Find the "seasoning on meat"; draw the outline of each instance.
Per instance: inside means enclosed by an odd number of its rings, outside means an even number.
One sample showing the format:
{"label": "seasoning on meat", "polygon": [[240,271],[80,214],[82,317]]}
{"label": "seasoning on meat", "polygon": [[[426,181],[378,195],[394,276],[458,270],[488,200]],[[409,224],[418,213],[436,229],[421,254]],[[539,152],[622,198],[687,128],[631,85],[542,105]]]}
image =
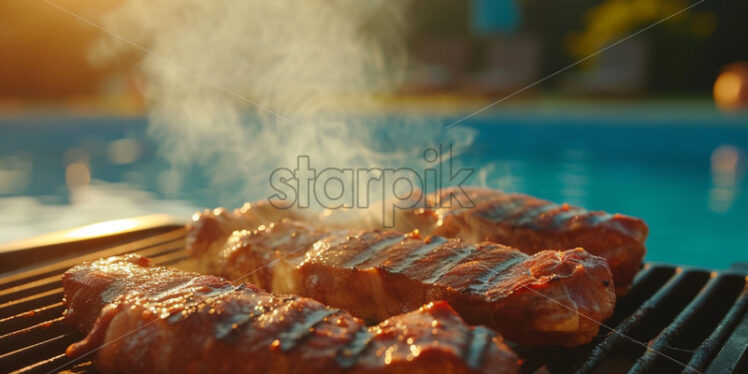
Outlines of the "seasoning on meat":
{"label": "seasoning on meat", "polygon": [[67,319],[88,335],[84,340],[69,347],[66,353],[73,358],[91,352],[95,355],[95,366],[102,373],[376,373],[519,373],[518,358],[495,332],[482,327],[468,327],[445,302],[430,303],[411,313],[395,316],[371,327],[342,310],[331,308],[307,298],[269,294],[252,285],[234,285],[222,278],[153,266],[148,259],[135,255],[114,257],[80,265],[68,270],[63,277]]}

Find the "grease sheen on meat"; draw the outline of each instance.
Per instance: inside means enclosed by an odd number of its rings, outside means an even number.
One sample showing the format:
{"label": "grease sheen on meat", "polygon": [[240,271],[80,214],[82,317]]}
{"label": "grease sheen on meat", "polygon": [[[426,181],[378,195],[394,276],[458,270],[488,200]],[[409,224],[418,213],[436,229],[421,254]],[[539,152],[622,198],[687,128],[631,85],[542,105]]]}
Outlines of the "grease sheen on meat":
{"label": "grease sheen on meat", "polygon": [[422,240],[417,233],[405,234],[393,231],[340,230],[316,228],[301,222],[285,220],[251,230],[235,231],[222,247],[217,246],[199,256],[205,272],[250,282],[272,292],[290,293],[313,298],[326,304],[347,309],[354,315],[375,323],[394,315],[412,310],[429,301],[447,300],[468,323],[489,325],[511,340],[524,345],[555,345],[574,346],[589,342],[598,332],[598,321],[603,321],[611,315],[615,301],[612,277],[605,261],[580,249],[561,251],[542,251],[531,256],[504,246],[488,242],[470,244],[460,240],[431,237]]}
{"label": "grease sheen on meat", "polygon": [[493,331],[482,327],[470,327],[445,303],[431,303],[410,313],[392,317],[375,326],[368,327],[347,312],[329,307],[307,298],[269,294],[251,285],[235,285],[218,277],[153,266],[148,259],[133,254],[123,257],[114,257],[80,265],[68,270],[63,277],[67,320],[89,335],[84,340],[69,347],[68,356],[77,357],[98,348],[95,354],[95,368],[104,373],[327,373],[517,373],[519,364],[516,356]]}
{"label": "grease sheen on meat", "polygon": [[[645,243],[649,227],[640,219],[628,216],[584,209],[566,204],[558,204],[526,195],[476,187],[463,187],[464,194],[456,188],[446,188],[431,194],[414,193],[408,202],[400,202],[399,206],[409,206],[413,208],[395,209],[392,229],[403,232],[419,230],[423,236],[434,235],[450,238],[460,238],[471,243],[488,241],[513,247],[531,255],[543,250],[562,250],[581,247],[591,254],[602,257],[608,262],[619,294],[623,294],[640,268],[646,251]],[[304,221],[321,228],[335,227],[353,229],[383,229],[383,208],[381,203],[368,209],[339,209],[327,211],[322,215],[313,215],[297,209],[276,209],[266,201],[258,201],[231,212],[220,209],[196,214],[190,226],[191,250],[202,254],[212,245],[221,245],[233,230],[249,229],[285,218]]]}
{"label": "grease sheen on meat", "polygon": [[395,223],[398,230],[418,229],[426,234],[458,238],[471,242],[490,241],[514,247],[530,255],[543,250],[560,250],[578,247],[607,260],[620,293],[624,292],[640,268],[646,251],[645,242],[648,232],[648,226],[640,219],[620,214],[611,214],[600,211],[591,211],[566,204],[557,204],[523,194],[507,193],[487,188],[463,187],[464,194],[457,188],[447,188],[426,196],[421,208],[400,211]]}

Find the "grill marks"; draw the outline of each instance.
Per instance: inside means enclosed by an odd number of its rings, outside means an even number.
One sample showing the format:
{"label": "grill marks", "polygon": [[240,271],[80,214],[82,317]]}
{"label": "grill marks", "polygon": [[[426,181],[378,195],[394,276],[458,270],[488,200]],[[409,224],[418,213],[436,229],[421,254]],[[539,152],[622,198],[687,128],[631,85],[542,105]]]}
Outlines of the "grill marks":
{"label": "grill marks", "polygon": [[477,368],[481,365],[482,358],[488,344],[490,337],[490,331],[482,327],[479,326],[474,328],[469,332],[465,351],[463,356],[470,367]]}
{"label": "grill marks", "polygon": [[[605,319],[612,311],[614,297],[607,265],[603,259],[592,256],[580,249],[562,252],[544,251],[531,256],[508,247],[486,242],[473,245],[460,240],[435,237],[423,240],[415,233],[405,235],[391,231],[366,231],[344,230],[330,233],[322,239],[303,248],[274,251],[270,248],[259,249],[255,246],[243,246],[233,254],[239,258],[255,258],[244,267],[235,263],[234,271],[244,273],[257,266],[268,265],[269,279],[285,279],[289,282],[260,282],[260,286],[267,290],[295,294],[315,299],[334,307],[346,309],[356,316],[375,323],[397,314],[409,311],[431,301],[448,300],[470,323],[490,325],[517,342],[532,345],[579,345],[587,342],[597,333],[598,325],[588,321],[581,323],[548,318],[559,305],[540,295],[526,296],[525,287],[536,287],[561,299],[560,303],[579,305],[581,311],[597,320]],[[290,250],[304,252],[302,262],[276,266],[277,259]],[[549,310],[547,313],[516,313],[517,308]],[[253,251],[275,254],[269,257],[255,255]],[[255,234],[258,241],[268,232]],[[515,299],[523,305],[512,305]],[[217,261],[209,256],[205,261]],[[297,230],[295,235],[306,235]]]}
{"label": "grill marks", "polygon": [[[336,309],[326,308],[316,303],[309,303],[306,299],[294,297],[277,298],[271,295],[259,294],[254,297],[246,299],[247,304],[242,304],[239,311],[228,314],[225,318],[216,320],[213,337],[219,340],[231,338],[235,341],[238,335],[252,334],[256,321],[271,318],[277,318],[282,321],[288,318],[291,322],[286,329],[278,333],[279,348],[283,351],[289,351],[301,344],[315,331],[315,327],[328,320],[328,317],[341,312]],[[202,294],[191,301],[192,305],[203,304],[219,313],[220,305],[226,302],[230,303],[232,298],[238,293],[242,293],[244,285],[234,287],[232,286],[218,288]],[[172,325],[184,317],[180,312],[167,319]],[[199,313],[200,311],[194,308],[188,308],[187,317],[191,313]]]}
{"label": "grill marks", "polygon": [[[487,219],[495,222],[508,221],[514,218],[521,209],[525,206],[525,202],[516,195],[506,195],[496,201],[484,201],[474,207],[480,215]],[[454,212],[458,214],[465,212]]]}
{"label": "grill marks", "polygon": [[569,225],[572,220],[579,219],[591,225],[601,224],[611,219],[612,214],[597,212],[590,212],[584,209],[563,204],[557,204],[518,194],[509,194],[497,198],[493,200],[485,201],[478,205],[476,211],[479,216],[493,222],[503,222],[518,226],[533,229],[544,229],[559,230]]}
{"label": "grill marks", "polygon": [[[228,337],[232,333],[244,328],[258,318],[265,314],[261,311],[252,312],[245,314],[238,314],[231,316],[225,321],[216,324],[214,336],[217,339],[223,339]],[[175,322],[174,320],[169,322]]]}
{"label": "grill marks", "polygon": [[476,283],[472,284],[469,288],[475,291],[483,292],[491,288],[492,284],[492,281],[496,281],[516,265],[528,258],[525,256],[517,255],[512,258],[505,260],[507,261],[500,262],[492,268],[486,266],[486,272],[476,279]]}
{"label": "grill marks", "polygon": [[411,250],[405,257],[395,264],[389,267],[389,271],[396,273],[401,273],[412,266],[417,261],[423,258],[431,252],[441,247],[441,245],[448,241],[442,237],[433,237],[426,244]]}
{"label": "grill marks", "polygon": [[[396,235],[391,232],[371,232],[355,237],[350,237],[346,240],[338,240],[332,245],[318,247],[325,249],[307,257],[308,262],[314,262],[318,258],[328,259],[338,257],[340,253],[360,251],[354,255],[347,254],[351,259],[338,264],[341,268],[365,270],[375,268],[384,263],[383,269],[392,273],[405,275],[428,284],[437,284],[441,279],[463,263],[473,261],[472,256],[477,254],[482,257],[479,266],[492,266],[482,275],[471,281],[473,290],[484,291],[490,288],[495,280],[512,267],[529,257],[519,252],[511,251],[509,255],[501,255],[485,258],[477,251],[476,246],[455,241],[450,241],[442,237],[433,237],[426,241],[408,238],[402,235]],[[372,237],[376,237],[372,244],[368,244]],[[502,247],[498,252],[507,252]]]}
{"label": "grill marks", "polygon": [[[395,370],[416,371],[432,364],[453,368],[455,373],[479,372],[514,373],[518,371],[517,358],[492,331],[484,330],[472,331],[446,303],[433,303],[413,312],[396,316],[370,328],[346,312],[325,306],[313,300],[294,296],[278,297],[250,285],[233,287],[228,281],[215,277],[150,267],[134,258],[108,258],[102,266],[82,265],[71,270],[76,276],[66,277],[65,290],[88,288],[86,296],[102,290],[117,293],[114,308],[106,308],[86,339],[70,352],[75,355],[87,352],[89,347],[98,347],[96,365],[101,372],[145,373],[155,371],[178,372],[197,367],[204,371],[247,373],[262,372],[343,372],[351,369],[374,373]],[[163,290],[164,280],[143,278],[149,272],[156,278],[167,276],[190,279],[173,289]],[[68,301],[73,319],[83,309],[92,306],[83,299],[71,294]],[[135,274],[139,283],[135,289],[131,279],[114,281],[123,271]],[[493,358],[490,364],[483,364],[481,360],[484,351]],[[100,279],[107,279],[115,285],[102,287]],[[460,341],[470,345],[460,349],[454,349]],[[128,332],[148,325],[137,335]],[[162,354],[164,346],[176,354]],[[420,360],[419,353],[430,352]]]}
{"label": "grill marks", "polygon": [[[552,214],[551,212],[557,211],[561,209],[561,206],[556,204],[544,204],[534,207],[523,206],[524,209],[518,209],[519,215],[516,219],[517,219],[517,224],[523,226],[530,226],[536,221],[538,217],[544,214]],[[522,207],[520,204],[516,207]]]}
{"label": "grill marks", "polygon": [[388,248],[396,244],[406,237],[403,235],[399,235],[391,236],[392,232],[387,234],[384,234],[378,237],[379,240],[375,243],[370,245],[356,255],[350,260],[343,264],[343,268],[353,268],[371,259],[378,254]]}
{"label": "grill marks", "polygon": [[336,357],[337,363],[343,368],[349,368],[355,365],[362,352],[368,348],[373,339],[373,335],[365,328],[363,327],[356,332],[353,338],[345,345],[341,348]]}
{"label": "grill marks", "polygon": [[428,242],[418,239],[414,239],[391,232],[366,232],[365,234],[349,237],[345,240],[325,239],[333,245],[317,245],[318,251],[307,257],[306,263],[322,263],[342,269],[351,269],[356,268],[360,270],[373,269],[384,263],[383,269],[392,273],[403,274],[429,284],[437,283],[442,277],[464,261],[477,250],[475,246],[439,237],[430,238]]}
{"label": "grill marks", "polygon": [[[261,301],[252,305],[248,305],[249,311],[243,310],[240,312],[229,316],[224,320],[216,324],[214,331],[214,339],[225,339],[246,329],[252,328],[252,324],[257,320],[266,316],[273,311],[273,303],[278,301],[275,300],[271,299],[266,302],[267,306],[263,306]],[[235,289],[239,290],[240,288]]]}
{"label": "grill marks", "polygon": [[281,333],[279,337],[280,345],[280,349],[284,351],[288,351],[296,347],[299,342],[303,341],[304,338],[310,335],[314,332],[314,327],[320,323],[327,320],[328,317],[340,311],[333,309],[326,309],[313,310],[306,313],[305,319],[301,320],[295,322],[288,331]]}
{"label": "grill marks", "polygon": [[426,283],[433,284],[443,277],[447,272],[451,270],[462,261],[471,254],[474,249],[475,251],[475,246],[468,246],[451,251],[453,252],[444,262],[440,263],[439,267],[435,269],[431,276],[422,280]]}
{"label": "grill marks", "polygon": [[[611,214],[600,211],[591,211],[566,204],[557,204],[523,194],[511,194],[489,189],[468,187],[463,190],[474,203],[474,208],[444,207],[436,209],[436,225],[413,220],[412,225],[426,233],[476,242],[485,240],[509,245],[529,254],[533,254],[543,250],[564,250],[580,246],[594,255],[605,258],[610,265],[618,292],[623,293],[640,267],[646,251],[645,242],[648,232],[647,225],[640,219],[619,214]],[[451,187],[434,193],[442,196],[454,192]]]}
{"label": "grill marks", "polygon": [[[739,322],[745,308],[747,298],[744,292],[742,293],[728,314],[719,324],[719,327],[714,331],[714,335],[722,337],[714,341],[712,335],[704,341],[696,350],[692,360],[689,365],[699,370],[706,371],[706,367],[712,362],[713,357],[724,344],[722,344],[730,335],[734,329],[734,325]],[[64,347],[58,349],[38,348],[34,352],[28,359],[21,358],[15,354],[5,357],[7,360],[0,363],[0,372],[9,372],[17,368],[24,367],[18,372],[46,372],[66,363],[70,360],[63,352]],[[664,278],[659,277],[655,280],[640,275],[636,283],[627,297],[621,300],[619,304],[619,311],[624,313],[619,319],[621,319],[632,312],[640,302],[650,296],[672,274],[673,268],[656,266],[657,267],[650,268],[647,274],[651,275],[652,270],[658,270],[657,274],[663,273]],[[560,355],[563,357],[553,358],[555,362],[548,364],[548,367],[571,367],[575,364],[588,358],[586,352],[578,355],[572,354],[577,351],[570,351],[569,355]],[[366,328],[362,328],[360,331],[362,344],[360,345],[354,343],[355,339],[350,340],[347,347],[362,346],[364,350],[369,348],[372,336]],[[341,348],[338,361],[341,367],[352,367],[357,362],[358,354],[351,357],[344,354],[345,348]],[[19,320],[16,326],[20,326],[24,323],[26,324],[22,326],[30,326],[35,323],[37,317],[41,317],[38,309],[34,317],[21,316],[11,317]],[[547,358],[540,358],[536,363],[531,357],[530,361],[526,361],[525,367],[529,368],[538,367],[546,362]],[[76,371],[87,372],[92,370],[90,361],[80,365],[76,365]],[[720,365],[724,368],[731,364],[735,364],[735,361],[723,360],[714,360],[714,366]],[[58,302],[43,308],[53,308],[56,310],[63,306]],[[648,289],[644,293],[638,292],[641,285]],[[489,354],[483,353],[482,360],[489,360]],[[739,277],[740,284],[745,284],[744,276]],[[709,330],[704,330],[705,335],[711,333],[713,329],[710,326]],[[604,362],[612,356],[605,356],[600,358]],[[22,279],[26,279],[27,273],[21,273]],[[140,248],[141,244],[136,243],[133,248]],[[59,274],[53,277],[59,283]],[[712,355],[702,356],[706,352],[712,352]],[[347,366],[341,364],[344,362],[353,362]],[[42,339],[46,340],[53,335],[47,335]],[[59,310],[54,313],[54,317],[59,316]],[[83,260],[78,259],[74,259],[75,264]],[[707,327],[699,325],[700,331]],[[630,296],[637,296],[631,300]],[[41,342],[43,340],[37,340],[35,343]],[[53,319],[50,317],[43,320]],[[696,365],[694,360],[699,361]],[[655,288],[649,290],[650,286]],[[12,360],[12,364],[7,363]],[[736,334],[732,337],[737,338]],[[8,300],[2,300],[3,303]],[[46,357],[52,357],[45,360]],[[357,332],[354,336],[358,336]]]}
{"label": "grill marks", "polygon": [[[467,193],[472,203],[472,207],[468,206],[462,207],[465,202],[454,207],[446,206],[439,210],[445,220],[452,216],[462,216],[474,213],[479,217],[495,223],[503,223],[518,227],[522,227],[535,230],[563,230],[576,220],[580,220],[589,225],[595,225],[603,223],[612,219],[613,215],[602,212],[591,212],[579,207],[570,206],[566,204],[558,204],[521,194],[506,194],[498,191],[475,189],[467,189]],[[446,189],[443,194],[449,193],[450,189]]]}

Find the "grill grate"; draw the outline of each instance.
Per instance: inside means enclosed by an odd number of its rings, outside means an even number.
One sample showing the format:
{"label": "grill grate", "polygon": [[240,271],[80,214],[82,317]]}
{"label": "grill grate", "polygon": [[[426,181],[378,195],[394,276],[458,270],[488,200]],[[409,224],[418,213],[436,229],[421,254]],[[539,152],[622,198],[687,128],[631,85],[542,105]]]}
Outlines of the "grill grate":
{"label": "grill grate", "polygon": [[[702,269],[684,268],[663,264],[647,264],[637,277],[629,293],[618,301],[614,315],[604,325],[616,328],[617,333],[601,327],[601,332],[591,344],[571,349],[548,348],[519,351],[524,359],[523,371],[527,373],[540,372],[565,373],[655,373],[684,371],[678,360],[698,372],[711,373],[748,372],[748,314],[748,289],[745,272],[737,271],[710,272]],[[170,265],[186,259],[184,248],[185,229],[178,228],[105,248],[89,248],[85,255],[60,261],[0,278],[0,372],[31,373],[46,373],[61,366],[66,372],[80,373],[93,371],[90,362],[72,362],[63,354],[68,345],[82,338],[81,334],[64,324],[61,315],[63,310],[60,274],[82,261],[133,252],[152,258],[157,265]]]}
{"label": "grill grate", "polygon": [[83,338],[80,333],[62,323],[63,305],[61,301],[63,296],[61,281],[61,274],[69,268],[83,261],[129,253],[136,253],[152,258],[157,265],[170,265],[187,258],[184,248],[184,229],[180,228],[160,234],[88,253],[82,256],[61,261],[25,272],[0,278],[0,372],[33,373],[46,373],[61,366],[74,372],[86,372],[90,367],[90,363],[80,364],[71,369],[70,365],[64,365],[71,360],[63,354],[67,346]]}

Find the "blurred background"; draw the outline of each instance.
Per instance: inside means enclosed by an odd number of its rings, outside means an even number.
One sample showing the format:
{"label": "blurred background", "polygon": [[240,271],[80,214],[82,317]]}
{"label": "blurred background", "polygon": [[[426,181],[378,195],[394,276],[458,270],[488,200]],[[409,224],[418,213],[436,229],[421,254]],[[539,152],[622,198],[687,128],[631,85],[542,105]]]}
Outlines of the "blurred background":
{"label": "blurred background", "polygon": [[[335,68],[349,64],[351,54],[335,55],[349,43],[369,43],[366,29],[398,41],[378,49],[382,56],[354,55],[382,71],[398,72],[385,85],[362,83],[373,106],[340,108],[326,102],[324,114],[331,106],[346,132],[386,150],[389,137],[381,134],[382,123],[416,124],[408,134],[415,139],[431,132],[431,143],[453,139],[445,135],[457,121],[463,146],[455,159],[463,166],[477,169],[470,183],[641,217],[650,224],[649,260],[721,268],[746,258],[748,215],[745,175],[748,153],[748,1],[706,1],[680,12],[696,2],[683,0],[500,0],[383,2],[372,9],[324,9],[334,21],[345,18],[345,12],[360,12],[357,37],[340,43],[320,37],[320,47],[300,54],[301,46],[274,42],[279,34],[296,41],[320,25],[305,24],[307,9],[297,11],[221,2],[225,12],[239,9],[232,18],[191,5],[145,6],[143,2],[122,0],[91,2],[80,0],[49,1],[5,0],[0,5],[0,212],[0,244],[89,223],[153,213],[168,213],[187,220],[194,210],[221,205],[237,207],[242,201],[267,197],[266,185],[219,178],[214,170],[234,159],[238,153],[201,153],[197,161],[179,152],[183,133],[191,135],[187,153],[207,147],[221,148],[236,130],[229,129],[210,139],[190,130],[195,113],[172,103],[194,91],[179,82],[195,81],[198,74],[213,83],[199,90],[227,90],[299,122],[314,91],[333,98],[346,95],[345,82],[370,82]],[[235,124],[253,141],[283,143],[285,134],[274,130],[252,104],[225,117],[218,100],[200,121],[209,132],[214,122]],[[201,56],[220,55],[227,34],[246,53],[263,57],[202,60]],[[154,63],[154,55],[127,43],[112,44],[110,31],[188,69]],[[252,154],[239,174],[266,174],[269,165],[252,167],[261,155]],[[340,82],[329,90],[307,76],[337,74]],[[204,27],[219,30],[208,40],[182,37]],[[282,103],[273,97],[308,91],[298,102]],[[309,122],[314,136],[341,129]],[[421,151],[428,144],[400,143]],[[378,17],[397,18],[397,23],[378,21]],[[497,101],[502,101],[472,116],[464,117]],[[395,67],[390,56],[404,56]],[[252,151],[253,146],[238,147],[239,153]],[[189,95],[189,104],[205,102]],[[270,20],[249,29],[262,18]],[[267,82],[285,82],[281,88]]]}

